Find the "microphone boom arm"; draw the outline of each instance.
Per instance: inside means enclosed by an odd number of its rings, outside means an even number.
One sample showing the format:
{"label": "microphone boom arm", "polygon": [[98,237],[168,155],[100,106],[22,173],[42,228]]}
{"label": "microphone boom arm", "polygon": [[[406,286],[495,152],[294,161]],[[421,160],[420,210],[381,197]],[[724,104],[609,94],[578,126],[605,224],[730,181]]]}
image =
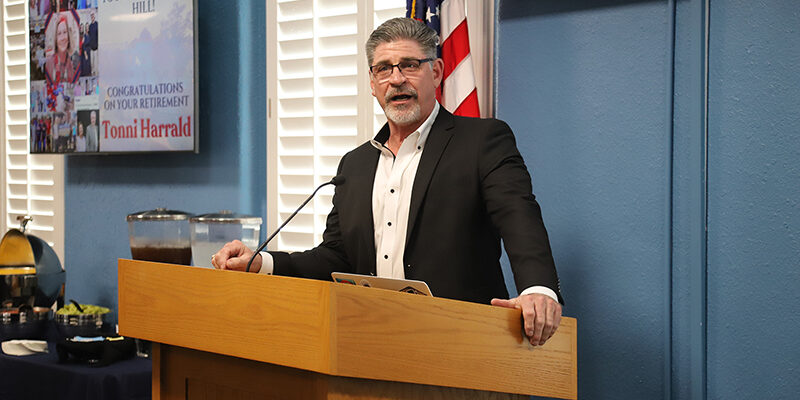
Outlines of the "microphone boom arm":
{"label": "microphone boom arm", "polygon": [[253,262],[256,257],[276,235],[280,232],[282,228],[290,222],[299,212],[315,195],[320,189],[328,185],[338,185],[344,182],[344,177],[337,175],[329,181],[318,186],[312,193],[269,237],[255,250],[248,263],[245,272],[249,272]]}

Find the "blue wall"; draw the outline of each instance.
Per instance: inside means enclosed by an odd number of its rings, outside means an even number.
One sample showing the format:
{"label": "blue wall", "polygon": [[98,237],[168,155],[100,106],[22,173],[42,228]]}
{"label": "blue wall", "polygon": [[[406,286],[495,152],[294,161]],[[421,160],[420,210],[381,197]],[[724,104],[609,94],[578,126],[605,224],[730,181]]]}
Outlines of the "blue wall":
{"label": "blue wall", "polygon": [[195,213],[215,212],[224,209],[265,217],[266,107],[265,11],[263,2],[246,2],[237,7],[208,0],[200,0],[198,8],[199,98],[199,154],[185,153],[100,156],[75,156],[67,158],[65,197],[66,216],[65,265],[67,273],[67,297],[83,302],[117,307],[117,258],[130,258],[126,217],[129,213],[163,207]]}
{"label": "blue wall", "polygon": [[[774,1],[714,0],[708,10],[702,0],[657,1],[633,0],[499,0],[497,27],[497,115],[511,124],[530,169],[550,234],[566,300],[565,314],[579,318],[579,394],[585,399],[728,399],[793,398],[800,389],[798,330],[800,237],[800,120],[797,109],[800,99],[800,9],[793,0]],[[263,2],[225,4],[199,0],[200,154],[172,154],[68,157],[66,177],[66,240],[67,296],[86,302],[116,306],[116,258],[129,256],[125,214],[161,206],[203,213],[226,208],[265,217],[265,22]]]}
{"label": "blue wall", "polygon": [[579,392],[581,398],[657,399],[795,398],[800,389],[798,333],[800,236],[800,120],[797,109],[800,99],[800,9],[795,1],[713,1],[709,10],[702,1],[544,1],[500,0],[499,4],[497,51],[497,114],[515,129],[520,147],[533,173],[534,185],[550,234],[566,300],[565,314],[579,318]]}
{"label": "blue wall", "polygon": [[709,157],[708,182],[708,394],[716,398],[797,398],[800,391],[800,285],[800,3],[790,0],[774,1],[719,0],[711,2],[708,141]]}
{"label": "blue wall", "polygon": [[[667,10],[663,4],[648,2],[590,9],[559,9],[560,2],[549,2],[502,1],[499,9],[497,101],[497,114],[515,129],[521,151],[532,171],[534,190],[541,205],[551,239],[566,302],[565,314],[579,318],[579,393],[586,398],[609,398],[654,399],[663,397],[668,298],[666,255],[669,173],[666,167],[671,152],[666,148],[668,87]],[[628,373],[627,379],[619,379],[621,370]]]}

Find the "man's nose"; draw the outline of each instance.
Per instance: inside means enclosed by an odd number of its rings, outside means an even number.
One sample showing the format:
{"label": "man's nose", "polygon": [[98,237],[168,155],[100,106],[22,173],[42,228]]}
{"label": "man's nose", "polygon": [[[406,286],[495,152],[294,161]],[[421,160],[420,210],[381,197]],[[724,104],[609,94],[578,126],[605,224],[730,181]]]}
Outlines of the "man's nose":
{"label": "man's nose", "polygon": [[407,80],[406,78],[401,71],[399,66],[394,66],[396,67],[393,67],[391,75],[389,76],[389,80],[390,84],[397,86],[401,85]]}

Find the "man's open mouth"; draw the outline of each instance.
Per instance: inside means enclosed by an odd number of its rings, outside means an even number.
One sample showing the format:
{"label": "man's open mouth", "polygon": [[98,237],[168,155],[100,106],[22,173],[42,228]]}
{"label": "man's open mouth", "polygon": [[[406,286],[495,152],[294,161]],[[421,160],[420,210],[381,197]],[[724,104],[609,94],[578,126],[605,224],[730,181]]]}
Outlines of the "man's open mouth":
{"label": "man's open mouth", "polygon": [[400,94],[390,97],[391,102],[392,101],[404,101],[413,98],[413,96],[412,95],[404,94]]}

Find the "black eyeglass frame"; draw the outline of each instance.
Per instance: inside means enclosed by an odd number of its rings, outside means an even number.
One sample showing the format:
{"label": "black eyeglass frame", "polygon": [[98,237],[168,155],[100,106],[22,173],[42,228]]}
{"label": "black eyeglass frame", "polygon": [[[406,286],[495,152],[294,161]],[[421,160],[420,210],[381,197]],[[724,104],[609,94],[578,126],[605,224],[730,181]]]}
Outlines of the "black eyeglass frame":
{"label": "black eyeglass frame", "polygon": [[428,62],[432,62],[436,60],[436,58],[415,59],[411,58],[412,59],[406,59],[396,64],[377,64],[369,66],[370,73],[377,78],[377,76],[372,69],[380,66],[385,67],[391,67],[390,71],[386,78],[382,79],[388,79],[393,73],[395,67],[405,76],[403,73],[403,69],[399,65],[410,61],[418,61],[420,68],[423,64]]}

